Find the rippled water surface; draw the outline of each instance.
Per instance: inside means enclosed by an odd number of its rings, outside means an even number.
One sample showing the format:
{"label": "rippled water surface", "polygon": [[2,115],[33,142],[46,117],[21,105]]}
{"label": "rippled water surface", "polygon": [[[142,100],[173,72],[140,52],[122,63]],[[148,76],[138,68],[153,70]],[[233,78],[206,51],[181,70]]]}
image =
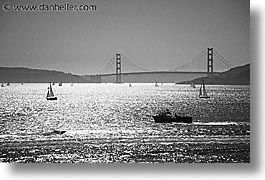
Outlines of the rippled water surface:
{"label": "rippled water surface", "polygon": [[[47,91],[48,84],[14,84],[0,88],[0,136],[1,148],[0,161],[14,162],[249,162],[250,110],[250,86],[206,86],[210,99],[198,99],[198,93],[199,87],[193,88],[187,85],[164,84],[157,87],[152,84],[132,84],[132,88],[127,84],[105,84],[65,84],[52,86],[58,101],[47,101],[45,98]],[[172,112],[182,115],[193,116],[193,124],[161,124],[155,123],[152,117],[159,109],[167,108]],[[64,135],[44,135],[54,129],[66,131]]]}

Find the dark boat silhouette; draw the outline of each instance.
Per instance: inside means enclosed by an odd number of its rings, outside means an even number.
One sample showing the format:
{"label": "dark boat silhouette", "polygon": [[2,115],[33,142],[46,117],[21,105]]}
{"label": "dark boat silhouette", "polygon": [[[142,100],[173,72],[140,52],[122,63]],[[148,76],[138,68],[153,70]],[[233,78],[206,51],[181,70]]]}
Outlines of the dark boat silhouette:
{"label": "dark boat silhouette", "polygon": [[174,122],[179,123],[192,123],[192,117],[188,116],[179,116],[175,114],[174,115],[173,117],[170,112],[167,110],[163,112],[160,112],[158,115],[152,116],[154,119],[156,123],[170,123]]}
{"label": "dark boat silhouette", "polygon": [[61,135],[67,132],[64,130],[53,130],[53,133]]}
{"label": "dark boat silhouette", "polygon": [[57,130],[53,129],[55,130],[49,132],[43,133],[44,136],[55,135],[61,135],[67,132],[68,131],[62,130]]}

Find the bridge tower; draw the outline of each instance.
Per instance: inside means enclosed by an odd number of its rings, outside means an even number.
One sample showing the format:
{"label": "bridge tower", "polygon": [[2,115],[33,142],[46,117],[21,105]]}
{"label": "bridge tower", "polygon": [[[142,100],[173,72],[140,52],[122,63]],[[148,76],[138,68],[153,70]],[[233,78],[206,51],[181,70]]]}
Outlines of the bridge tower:
{"label": "bridge tower", "polygon": [[207,53],[207,75],[208,77],[212,77],[213,75],[213,48],[208,48]]}
{"label": "bridge tower", "polygon": [[116,83],[121,83],[121,55],[122,54],[118,53],[116,55]]}

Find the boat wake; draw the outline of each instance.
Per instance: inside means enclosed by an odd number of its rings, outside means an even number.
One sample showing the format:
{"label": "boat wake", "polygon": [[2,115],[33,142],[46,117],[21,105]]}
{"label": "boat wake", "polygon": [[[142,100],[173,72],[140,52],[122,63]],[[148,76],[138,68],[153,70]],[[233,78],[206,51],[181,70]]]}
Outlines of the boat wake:
{"label": "boat wake", "polygon": [[210,126],[217,125],[241,125],[247,122],[193,122],[194,125],[212,125]]}
{"label": "boat wake", "polygon": [[0,135],[0,139],[3,138],[14,138],[29,137],[44,136],[58,135],[62,135],[66,133],[68,131],[58,130],[51,130],[53,131],[48,131],[43,133],[39,133],[25,134],[26,133],[20,134],[4,134]]}

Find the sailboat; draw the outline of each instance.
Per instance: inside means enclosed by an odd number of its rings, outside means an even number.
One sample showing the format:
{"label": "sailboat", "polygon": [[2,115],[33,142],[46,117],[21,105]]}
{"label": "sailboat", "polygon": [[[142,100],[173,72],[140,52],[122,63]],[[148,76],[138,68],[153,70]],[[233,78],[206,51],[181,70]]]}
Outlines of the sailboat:
{"label": "sailboat", "polygon": [[199,98],[210,98],[207,94],[205,87],[204,81],[203,79],[200,89],[199,94]]}
{"label": "sailboat", "polygon": [[57,100],[57,97],[55,97],[53,92],[51,83],[50,82],[50,87],[48,87],[48,90],[46,98],[48,100]]}

